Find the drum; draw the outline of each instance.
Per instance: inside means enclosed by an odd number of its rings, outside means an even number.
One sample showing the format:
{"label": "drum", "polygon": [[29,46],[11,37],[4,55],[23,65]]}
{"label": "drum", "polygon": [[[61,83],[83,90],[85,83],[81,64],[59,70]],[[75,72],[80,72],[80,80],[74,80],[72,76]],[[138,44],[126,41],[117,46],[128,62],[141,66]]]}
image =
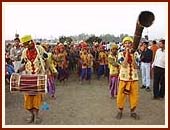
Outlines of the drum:
{"label": "drum", "polygon": [[22,75],[17,73],[13,73],[11,76],[10,81],[10,91],[13,92],[26,92],[31,94],[32,92],[32,94],[41,93],[47,93],[47,75],[34,74],[28,75],[30,74],[26,74]]}

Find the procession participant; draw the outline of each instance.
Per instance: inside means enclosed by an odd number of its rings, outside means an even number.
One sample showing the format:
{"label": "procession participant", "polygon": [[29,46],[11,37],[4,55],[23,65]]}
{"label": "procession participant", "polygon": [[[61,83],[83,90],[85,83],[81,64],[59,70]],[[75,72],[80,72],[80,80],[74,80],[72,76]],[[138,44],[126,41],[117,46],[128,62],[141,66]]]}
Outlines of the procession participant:
{"label": "procession participant", "polygon": [[105,50],[106,57],[105,64],[105,69],[104,73],[105,77],[107,77],[109,83],[109,73],[108,60],[109,50]]}
{"label": "procession participant", "polygon": [[87,62],[87,75],[86,80],[88,80],[90,85],[91,81],[91,79],[92,71],[93,63],[94,59],[93,61],[93,56],[90,51],[90,49],[88,49]]}
{"label": "procession participant", "polygon": [[81,68],[80,75],[80,84],[84,83],[83,82],[83,79],[84,81],[87,77],[87,70],[88,56],[88,47],[87,43],[84,42],[82,43],[81,44],[80,58],[79,62],[81,63],[79,64]]}
{"label": "procession participant", "polygon": [[52,50],[54,61],[54,65],[57,71],[56,76],[55,74],[56,79],[55,77],[55,82],[59,81],[58,80],[59,74],[59,66],[60,60],[59,62],[59,57],[58,57],[60,52],[59,51],[59,45],[58,47],[59,43],[57,43]]}
{"label": "procession participant", "polygon": [[71,47],[70,45],[70,48],[68,52],[69,52],[68,55],[69,64],[68,67],[70,72],[74,72],[76,67],[75,66],[75,60],[76,62],[75,56],[75,52],[72,45]]}
{"label": "procession participant", "polygon": [[57,61],[58,65],[58,79],[61,83],[62,81],[64,85],[65,84],[65,80],[69,79],[68,78],[68,66],[67,53],[66,53],[64,45],[61,43],[58,45],[59,50],[58,59]]}
{"label": "procession participant", "polygon": [[106,64],[107,56],[105,52],[104,47],[105,46],[101,45],[99,47],[99,58],[98,56],[99,60],[98,58],[99,63],[98,74],[98,78],[99,80],[101,76],[105,74],[107,67],[106,69]]}
{"label": "procession participant", "polygon": [[55,86],[56,88],[55,79],[56,77],[58,72],[57,71],[57,70],[54,63],[55,62],[53,53],[49,52],[49,44],[45,42],[40,45],[46,50],[44,51],[48,52],[48,57],[47,62],[49,67],[49,71],[47,73],[47,77],[48,75],[47,80],[47,84],[48,92],[51,98],[53,99],[57,98],[55,96],[55,90],[56,92]]}
{"label": "procession participant", "polygon": [[[21,38],[21,42],[22,42],[25,48],[22,53],[21,60],[24,65],[20,69],[19,68],[17,72],[20,72],[24,70],[26,74],[34,74],[32,75],[39,74],[45,74],[45,64],[44,60],[49,57],[48,56],[48,55],[44,49],[40,46],[36,46],[31,36],[32,35],[26,35]],[[39,116],[39,110],[40,106],[42,103],[42,96],[44,96],[40,93],[30,92],[29,93],[25,92],[24,97],[24,108],[30,112],[31,114],[32,115],[28,118],[27,119],[28,123],[32,123],[33,122],[37,124],[41,122],[41,118]]]}
{"label": "procession participant", "polygon": [[110,51],[110,53],[108,57],[109,74],[109,85],[110,97],[113,98],[117,97],[118,81],[119,69],[119,65],[117,61],[117,57],[118,59],[117,54],[118,47],[114,42],[111,46]]}
{"label": "procession participant", "polygon": [[73,49],[74,53],[74,60],[75,58],[74,64],[75,72],[77,72],[78,68],[79,54],[79,50],[80,50],[78,45],[77,45],[75,46],[74,47],[74,51]]}
{"label": "procession participant", "polygon": [[118,56],[118,61],[120,64],[119,83],[117,99],[117,106],[119,110],[119,111],[116,116],[117,119],[121,119],[127,95],[129,97],[130,107],[131,112],[130,116],[135,119],[139,119],[139,115],[137,115],[135,111],[138,103],[138,98],[139,94],[138,89],[139,85],[138,80],[137,66],[135,53],[131,53],[132,50],[133,40],[131,37],[125,37],[123,40],[124,48],[125,46],[125,51],[119,53]]}
{"label": "procession participant", "polygon": [[[54,64],[56,69],[58,70],[58,60],[59,48],[57,44],[53,49],[52,52],[53,50],[53,56],[55,60]],[[56,74],[56,76],[57,76],[57,75]]]}
{"label": "procession participant", "polygon": [[97,72],[99,64],[98,59],[99,53],[97,49],[98,47],[98,42],[97,42],[95,43],[94,44],[92,50],[93,60],[94,58],[93,63],[93,73],[97,74],[98,70]]}

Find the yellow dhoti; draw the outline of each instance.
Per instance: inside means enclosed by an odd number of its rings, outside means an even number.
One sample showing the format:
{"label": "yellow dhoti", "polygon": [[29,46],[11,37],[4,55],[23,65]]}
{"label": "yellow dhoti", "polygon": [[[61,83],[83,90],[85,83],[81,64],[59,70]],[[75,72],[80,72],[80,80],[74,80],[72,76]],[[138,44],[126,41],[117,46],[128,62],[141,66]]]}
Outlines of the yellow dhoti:
{"label": "yellow dhoti", "polygon": [[33,109],[34,108],[39,109],[39,108],[42,103],[42,94],[32,95],[25,94],[24,97],[24,108],[27,109]]}
{"label": "yellow dhoti", "polygon": [[130,106],[131,110],[136,108],[136,107],[138,103],[139,92],[138,87],[139,87],[138,85],[138,81],[122,81],[120,80],[118,89],[117,102],[117,106],[119,109],[123,109],[125,104],[126,98],[128,95],[129,97]]}

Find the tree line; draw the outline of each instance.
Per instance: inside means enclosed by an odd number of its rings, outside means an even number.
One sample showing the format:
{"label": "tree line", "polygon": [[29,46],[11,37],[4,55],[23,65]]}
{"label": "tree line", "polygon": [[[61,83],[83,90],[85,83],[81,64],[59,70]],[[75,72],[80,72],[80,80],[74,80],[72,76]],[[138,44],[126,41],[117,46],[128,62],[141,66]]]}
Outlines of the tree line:
{"label": "tree line", "polygon": [[78,42],[82,40],[85,41],[90,45],[91,45],[95,42],[99,42],[97,43],[104,42],[121,42],[123,38],[124,37],[129,35],[127,34],[120,34],[119,36],[115,36],[110,34],[106,34],[98,36],[93,35],[95,34],[90,34],[90,35],[82,33],[83,34],[80,34],[76,36],[67,36],[69,37],[65,36],[60,36],[59,38],[59,42],[63,43],[67,42],[66,43],[70,44],[72,42]]}

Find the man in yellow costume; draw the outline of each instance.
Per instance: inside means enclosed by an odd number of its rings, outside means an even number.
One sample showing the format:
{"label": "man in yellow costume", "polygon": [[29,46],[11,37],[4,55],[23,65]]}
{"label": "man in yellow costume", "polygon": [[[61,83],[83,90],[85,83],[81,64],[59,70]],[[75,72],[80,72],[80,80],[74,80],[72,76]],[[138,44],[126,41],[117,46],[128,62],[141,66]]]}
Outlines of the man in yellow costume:
{"label": "man in yellow costume", "polygon": [[58,48],[59,48],[59,52],[57,61],[58,65],[58,71],[57,69],[58,73],[58,79],[61,83],[62,81],[64,86],[66,79],[67,81],[69,76],[68,71],[68,62],[67,58],[68,60],[66,49],[65,51],[65,46],[61,43],[59,43]]}
{"label": "man in yellow costume", "polygon": [[55,63],[54,53],[53,55],[53,53],[49,51],[49,43],[45,42],[40,44],[42,45],[41,46],[44,48],[48,55],[48,59],[46,60],[48,64],[49,68],[49,70],[47,74],[48,75],[47,80],[47,89],[49,94],[52,99],[56,99],[55,95],[56,87],[55,89],[56,85],[55,82],[57,81],[55,80],[58,72],[57,71],[57,70],[54,63]]}
{"label": "man in yellow costume", "polygon": [[117,52],[118,48],[117,44],[113,43],[111,46],[110,53],[108,57],[109,74],[109,85],[110,97],[112,98],[116,98],[117,94],[118,82],[119,69],[119,65],[117,61]]}
{"label": "man in yellow costume", "polygon": [[138,90],[139,86],[138,80],[137,65],[137,57],[135,53],[132,53],[132,51],[133,39],[130,37],[125,37],[123,40],[123,44],[125,48],[125,51],[119,53],[118,56],[118,61],[120,64],[119,83],[117,99],[117,106],[119,110],[119,111],[116,116],[117,119],[121,119],[122,118],[122,114],[124,107],[126,99],[127,96],[129,99],[131,112],[130,116],[135,119],[139,119],[139,115],[137,115],[135,111],[138,103],[138,98],[139,94]]}
{"label": "man in yellow costume", "polygon": [[[25,48],[22,53],[21,60],[22,64],[25,64],[17,71],[19,72],[23,71],[24,69],[26,74],[45,74],[45,63],[44,61],[47,57],[48,59],[48,54],[46,52],[42,47],[43,46],[36,46],[31,36],[32,35],[26,35],[21,38],[21,42],[22,42]],[[24,108],[30,112],[31,114],[31,115],[27,120],[28,123],[32,123],[32,122],[36,123],[36,124],[41,122],[41,120],[38,113],[39,113],[39,109],[41,104],[42,104],[42,95],[41,93],[29,92],[25,92],[24,97]]]}
{"label": "man in yellow costume", "polygon": [[106,73],[108,67],[107,64],[107,54],[106,53],[103,45],[100,45],[99,48],[99,58],[98,56],[99,63],[98,72],[97,77],[98,75],[98,79],[99,81],[100,77]]}
{"label": "man in yellow costume", "polygon": [[89,81],[89,83],[91,82],[91,78],[92,70],[91,71],[93,64],[93,58],[92,54],[91,54],[87,44],[85,41],[82,45],[82,49],[80,53],[81,70],[80,80],[80,84],[82,84],[85,79]]}

